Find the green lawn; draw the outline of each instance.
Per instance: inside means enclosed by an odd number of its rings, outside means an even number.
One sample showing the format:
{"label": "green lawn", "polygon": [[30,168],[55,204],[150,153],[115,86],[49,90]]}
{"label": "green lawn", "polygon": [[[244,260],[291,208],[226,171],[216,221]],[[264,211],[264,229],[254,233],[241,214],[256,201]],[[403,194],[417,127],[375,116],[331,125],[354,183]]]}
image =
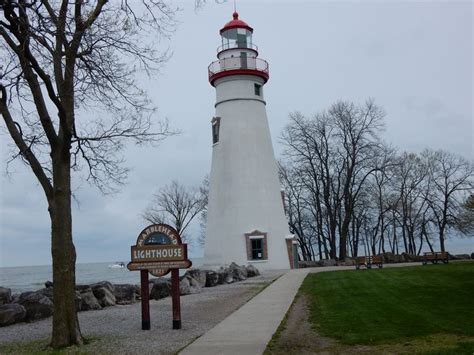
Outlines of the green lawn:
{"label": "green lawn", "polygon": [[[320,334],[336,338],[346,344],[380,344],[390,342],[398,342],[437,334],[465,336],[470,337],[474,336],[474,262],[465,263],[430,265],[415,267],[344,271],[309,274],[303,284],[301,290],[310,300],[310,321]],[[474,352],[474,343],[468,342],[466,346]]]}

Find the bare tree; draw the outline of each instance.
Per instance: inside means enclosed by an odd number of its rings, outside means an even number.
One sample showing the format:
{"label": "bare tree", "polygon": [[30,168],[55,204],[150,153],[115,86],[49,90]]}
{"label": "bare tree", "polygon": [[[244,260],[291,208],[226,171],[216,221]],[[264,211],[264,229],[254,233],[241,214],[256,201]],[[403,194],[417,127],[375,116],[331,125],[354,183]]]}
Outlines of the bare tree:
{"label": "bare tree", "polygon": [[306,201],[300,201],[301,205],[309,204],[315,220],[315,232],[325,251],[325,255],[335,259],[337,251],[336,247],[337,233],[337,220],[341,202],[339,179],[334,177],[341,173],[334,161],[334,146],[332,142],[334,135],[334,127],[327,114],[323,112],[310,119],[297,112],[290,115],[290,122],[282,133],[281,140],[285,147],[284,156],[290,161],[293,168],[301,178],[301,183],[306,191],[306,195],[298,194],[305,197]]}
{"label": "bare tree", "polygon": [[151,223],[167,223],[174,227],[180,235],[184,241],[189,241],[186,234],[186,230],[194,219],[197,216],[205,210],[207,206],[207,195],[202,193],[200,189],[192,187],[188,188],[180,184],[176,181],[172,181],[171,184],[167,185],[159,190],[154,196],[150,205],[142,214],[144,219]]}
{"label": "bare tree", "polygon": [[295,234],[301,251],[302,259],[306,261],[309,260],[315,260],[315,252],[313,246],[315,243],[319,250],[318,256],[321,256],[321,241],[318,236],[315,226],[315,220],[311,210],[314,205],[308,199],[311,195],[309,194],[304,181],[303,175],[296,168],[280,163],[279,170],[280,180],[284,189],[284,200],[285,212],[288,222],[290,233]]}
{"label": "bare tree", "polygon": [[384,111],[370,99],[363,105],[356,106],[352,103],[344,102],[338,102],[330,108],[329,113],[333,119],[336,126],[337,150],[342,170],[342,194],[343,206],[340,227],[339,258],[343,260],[347,257],[347,240],[350,224],[358,197],[363,188],[367,178],[374,172],[383,168],[382,163],[378,158],[382,150],[379,135],[384,126]]}
{"label": "bare tree", "polygon": [[335,259],[337,255],[337,240],[339,240],[339,258],[344,259],[347,255],[348,238],[350,230],[350,224],[354,215],[354,209],[360,194],[367,180],[372,173],[383,168],[386,162],[379,159],[383,148],[378,136],[383,127],[384,111],[370,100],[363,105],[358,105],[348,102],[338,102],[325,111],[315,115],[310,120],[298,113],[290,115],[290,122],[285,129],[282,135],[282,141],[286,147],[285,156],[293,161],[299,172],[305,177],[304,182],[311,196],[311,207],[316,221],[318,240],[329,242],[329,251],[330,257]]}
{"label": "bare tree", "polygon": [[425,221],[427,205],[426,196],[429,190],[428,179],[428,170],[427,166],[420,156],[414,153],[408,153],[404,152],[398,157],[398,161],[395,172],[396,176],[393,185],[397,195],[397,200],[395,208],[398,224],[400,227],[405,251],[409,254],[416,254],[417,247],[415,237],[418,233],[420,228]]}
{"label": "bare tree", "polygon": [[82,171],[88,181],[96,185],[104,192],[109,192],[124,182],[128,172],[119,153],[124,147],[124,139],[139,143],[160,141],[171,133],[165,121],[153,128],[152,120],[154,111],[150,101],[135,80],[135,75],[140,69],[151,75],[168,58],[167,54],[159,53],[154,45],[155,38],[143,36],[144,32],[168,36],[174,29],[174,10],[161,0],[143,0],[132,7],[128,1],[42,0],[0,0],[1,17],[0,21],[0,55],[2,59],[0,70],[0,112],[14,144],[11,159],[19,158],[30,168],[45,193],[51,224],[51,243],[54,289],[53,327],[51,344],[54,348],[83,343],[75,308],[75,268],[76,254],[72,236],[71,191],[71,173]]}
{"label": "bare tree", "polygon": [[445,247],[446,229],[457,226],[457,218],[462,207],[462,204],[467,195],[472,194],[474,190],[474,166],[468,161],[462,157],[442,150],[437,151],[425,150],[423,155],[429,168],[430,180],[430,191],[427,197],[428,203],[433,215],[434,224],[438,232],[441,251],[445,251]]}
{"label": "bare tree", "polygon": [[433,238],[437,235],[443,251],[446,233],[454,227],[462,233],[473,234],[473,215],[468,196],[473,194],[473,164],[461,157],[447,152],[426,150],[423,154],[407,153],[397,154],[379,138],[384,125],[384,111],[370,100],[360,106],[349,102],[338,102],[325,111],[308,118],[298,112],[290,115],[290,121],[282,132],[281,139],[285,147],[284,153],[285,161],[280,163],[280,177],[286,191],[285,198],[290,229],[299,237],[301,247],[309,259],[315,255],[313,247],[317,245],[320,257],[333,258],[343,259],[350,255],[357,256],[360,246],[364,247],[366,253],[376,254],[386,251],[386,244],[393,253],[403,251],[411,255],[419,254],[426,245],[433,251]]}

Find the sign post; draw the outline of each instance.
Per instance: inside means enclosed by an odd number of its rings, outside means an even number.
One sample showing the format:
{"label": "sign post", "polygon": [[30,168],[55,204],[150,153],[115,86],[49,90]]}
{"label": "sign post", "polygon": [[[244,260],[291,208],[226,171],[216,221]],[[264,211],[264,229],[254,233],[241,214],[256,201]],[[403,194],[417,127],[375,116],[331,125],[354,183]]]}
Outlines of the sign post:
{"label": "sign post", "polygon": [[150,330],[151,325],[150,320],[149,297],[149,278],[147,270],[140,270],[141,293],[141,302],[142,324],[142,330]]}
{"label": "sign post", "polygon": [[154,224],[144,229],[139,235],[135,246],[131,246],[131,262],[126,266],[131,271],[135,270],[140,271],[141,293],[142,329],[149,330],[151,326],[149,303],[149,281],[148,272],[155,276],[163,276],[167,274],[171,271],[171,284],[173,316],[173,329],[181,329],[180,297],[179,282],[179,268],[190,268],[192,264],[187,255],[187,244],[183,244],[179,235],[173,227],[165,224]]}
{"label": "sign post", "polygon": [[172,287],[172,305],[173,311],[172,309],[173,315],[173,329],[181,329],[181,321],[180,302],[179,279],[179,269],[172,269],[171,273]]}

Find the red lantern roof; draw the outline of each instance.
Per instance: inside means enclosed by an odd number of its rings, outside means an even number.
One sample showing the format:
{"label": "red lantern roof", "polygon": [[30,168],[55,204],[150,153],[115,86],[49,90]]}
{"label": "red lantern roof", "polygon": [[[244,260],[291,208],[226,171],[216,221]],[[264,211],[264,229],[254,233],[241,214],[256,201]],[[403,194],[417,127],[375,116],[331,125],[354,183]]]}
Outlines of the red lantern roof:
{"label": "red lantern roof", "polygon": [[224,31],[235,28],[244,28],[250,31],[251,32],[253,32],[253,28],[250,27],[247,23],[243,21],[238,19],[238,15],[239,16],[237,12],[234,12],[233,15],[233,20],[232,20],[225,24],[225,26],[220,30],[220,34],[222,34]]}

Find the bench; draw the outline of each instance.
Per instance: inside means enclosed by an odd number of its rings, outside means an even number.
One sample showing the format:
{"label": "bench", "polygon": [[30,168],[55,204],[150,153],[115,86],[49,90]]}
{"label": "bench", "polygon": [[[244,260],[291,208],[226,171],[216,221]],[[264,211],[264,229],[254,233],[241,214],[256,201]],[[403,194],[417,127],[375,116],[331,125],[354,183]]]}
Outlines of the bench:
{"label": "bench", "polygon": [[432,263],[437,265],[438,261],[442,261],[443,263],[447,264],[449,260],[449,253],[447,252],[425,252],[423,256],[422,264],[425,265],[429,262],[433,262]]}
{"label": "bench", "polygon": [[367,269],[371,269],[372,265],[376,265],[380,268],[384,267],[383,266],[383,260],[382,256],[378,255],[374,255],[376,256],[367,256],[357,257],[356,260],[355,265],[356,269],[360,269],[361,266],[365,266]]}

